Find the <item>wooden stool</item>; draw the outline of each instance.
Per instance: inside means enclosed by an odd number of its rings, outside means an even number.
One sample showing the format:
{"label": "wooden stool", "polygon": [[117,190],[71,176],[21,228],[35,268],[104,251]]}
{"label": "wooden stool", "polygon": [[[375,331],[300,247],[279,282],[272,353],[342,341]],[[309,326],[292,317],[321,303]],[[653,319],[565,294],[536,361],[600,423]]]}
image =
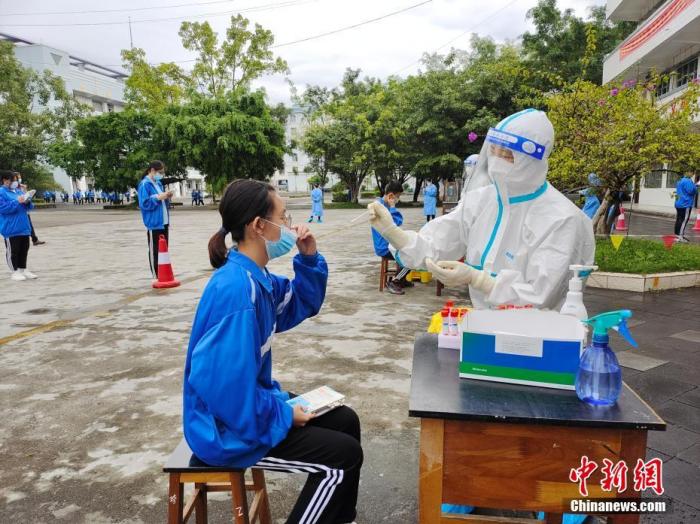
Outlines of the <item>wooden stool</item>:
{"label": "wooden stool", "polygon": [[[183,438],[162,470],[169,474],[168,513],[168,524],[185,524],[195,510],[197,524],[207,524],[207,493],[224,491],[232,493],[233,524],[272,523],[263,470],[251,468],[252,482],[245,483],[245,469],[237,469],[206,465],[194,456]],[[184,485],[188,483],[194,483],[195,489],[190,499],[184,504]],[[253,491],[254,495],[250,508],[247,502],[246,491]]]}
{"label": "wooden stool", "polygon": [[389,263],[390,259],[386,257],[381,257],[380,276],[379,291],[382,292],[389,278],[398,274],[398,265],[396,264],[394,269],[389,269]]}

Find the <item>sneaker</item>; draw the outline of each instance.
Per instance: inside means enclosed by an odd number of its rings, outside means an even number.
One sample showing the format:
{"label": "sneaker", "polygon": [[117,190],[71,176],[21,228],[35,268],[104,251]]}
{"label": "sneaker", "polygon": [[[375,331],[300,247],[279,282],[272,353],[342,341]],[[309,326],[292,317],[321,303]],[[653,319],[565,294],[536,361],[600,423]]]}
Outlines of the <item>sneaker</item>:
{"label": "sneaker", "polygon": [[20,270],[24,276],[28,279],[36,279],[39,277],[26,269],[23,270]]}
{"label": "sneaker", "polygon": [[319,216],[318,221],[318,223],[322,223],[322,220]]}
{"label": "sneaker", "polygon": [[313,216],[311,216],[307,221],[307,223],[312,223],[313,221]]}
{"label": "sneaker", "polygon": [[43,245],[47,242],[39,240],[38,240],[35,242],[33,242],[34,247],[35,246]]}
{"label": "sneaker", "polygon": [[682,237],[684,242],[689,243],[690,243],[690,240],[686,237],[684,236]]}
{"label": "sneaker", "polygon": [[16,281],[20,281],[27,280],[27,276],[23,275],[18,269],[11,274],[11,280]]}
{"label": "sneaker", "polygon": [[412,288],[416,285],[413,282],[406,279],[403,279],[399,281],[399,285],[403,288]]}
{"label": "sneaker", "polygon": [[386,288],[391,294],[402,295],[406,294],[405,293],[399,284],[392,280],[387,283]]}

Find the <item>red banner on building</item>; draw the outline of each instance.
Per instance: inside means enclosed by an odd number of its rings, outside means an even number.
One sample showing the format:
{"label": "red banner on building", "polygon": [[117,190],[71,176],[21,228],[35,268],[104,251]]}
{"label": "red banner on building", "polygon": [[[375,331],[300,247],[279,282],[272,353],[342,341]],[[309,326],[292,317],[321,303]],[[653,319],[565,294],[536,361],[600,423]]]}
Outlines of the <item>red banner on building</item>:
{"label": "red banner on building", "polygon": [[624,43],[620,49],[620,58],[621,60],[636,50],[658,33],[665,27],[677,16],[696,0],[672,0],[657,16],[648,22],[645,27],[631,37],[628,41]]}

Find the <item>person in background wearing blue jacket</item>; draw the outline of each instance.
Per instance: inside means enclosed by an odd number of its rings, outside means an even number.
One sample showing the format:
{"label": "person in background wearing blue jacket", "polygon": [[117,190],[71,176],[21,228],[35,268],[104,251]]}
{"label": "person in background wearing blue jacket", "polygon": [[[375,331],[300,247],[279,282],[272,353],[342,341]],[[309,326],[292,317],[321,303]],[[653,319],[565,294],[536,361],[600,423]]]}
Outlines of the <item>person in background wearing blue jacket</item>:
{"label": "person in background wearing blue jacket", "polygon": [[[391,214],[393,221],[397,226],[401,226],[403,222],[403,215],[395,208],[403,191],[402,185],[397,181],[391,181],[386,185],[383,198],[378,198],[377,201],[387,208]],[[397,263],[400,269],[397,275],[387,283],[386,288],[391,294],[404,295],[403,287],[413,287],[413,283],[406,280],[406,277],[410,271],[410,268],[404,267],[398,260]],[[393,261],[395,257],[389,249],[389,243],[376,229],[371,228],[372,235],[375,254],[380,257],[386,258]]]}
{"label": "person in background wearing blue jacket", "polygon": [[692,179],[692,173],[688,172],[685,177],[681,178],[676,185],[676,197],[675,206],[677,214],[674,230],[676,237],[676,242],[688,243],[689,239],[685,237],[685,230],[690,219],[693,206],[698,189]]}
{"label": "person in background wearing blue jacket", "polygon": [[323,192],[320,188],[318,184],[314,184],[314,188],[311,192],[311,196],[312,206],[311,215],[308,220],[310,224],[316,216],[318,223],[321,223],[324,212],[323,205]]}
{"label": "person in background wearing blue jacket", "polygon": [[582,211],[591,219],[593,219],[601,204],[600,200],[598,197],[597,192],[601,185],[601,181],[595,173],[589,173],[588,177],[589,187],[581,191],[581,193],[585,198],[584,204]]}
{"label": "person in background wearing blue jacket", "polygon": [[[236,180],[226,187],[219,206],[223,226],[209,240],[209,259],[216,271],[206,286],[195,315],[184,370],[183,417],[184,435],[195,456],[207,464],[239,468],[254,467],[276,471],[309,473],[308,478],[288,519],[287,523],[350,523],[355,519],[360,471],[363,460],[358,416],[348,407],[340,407],[318,417],[308,414],[299,404],[292,408],[287,402],[291,397],[271,376],[272,343],[275,334],[285,332],[318,313],[325,297],[328,269],[325,259],[318,253],[315,239],[305,225],[293,226],[284,202],[271,185],[256,180]],[[300,252],[293,258],[294,280],[273,274],[265,267],[270,260],[287,254],[295,245]],[[229,234],[235,247],[228,251],[225,240]]]}
{"label": "person in background wearing blue jacket", "polygon": [[436,217],[436,206],[437,202],[438,190],[436,186],[432,180],[427,180],[427,184],[424,190],[424,201],[423,212],[426,217],[426,222],[429,222]]}
{"label": "person in background wearing blue jacket", "polygon": [[0,234],[5,238],[6,256],[8,264],[12,272],[11,277],[12,281],[21,281],[38,277],[26,269],[28,252],[30,245],[31,226],[29,220],[27,210],[34,206],[23,193],[18,192],[19,184],[17,174],[11,171],[0,171]]}
{"label": "person in background wearing blue jacket", "polygon": [[169,245],[169,218],[168,201],[172,196],[172,191],[164,191],[161,181],[164,175],[165,167],[162,161],[156,160],[151,162],[145,171],[142,179],[138,186],[138,200],[144,225],[147,229],[147,235],[150,265],[153,278],[157,278],[158,258],[158,245],[160,236],[164,235]]}

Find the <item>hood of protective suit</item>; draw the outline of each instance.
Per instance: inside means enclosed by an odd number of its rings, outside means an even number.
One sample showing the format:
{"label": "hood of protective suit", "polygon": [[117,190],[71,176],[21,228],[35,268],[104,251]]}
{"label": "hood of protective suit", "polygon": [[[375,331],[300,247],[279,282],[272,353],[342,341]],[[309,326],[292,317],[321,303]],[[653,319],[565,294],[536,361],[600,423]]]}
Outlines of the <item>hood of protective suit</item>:
{"label": "hood of protective suit", "polygon": [[[541,190],[545,184],[548,170],[548,159],[554,144],[554,128],[545,113],[534,109],[527,109],[504,119],[491,131],[482,148],[474,175],[472,176],[466,189],[468,191],[493,183],[497,186],[502,198],[507,202],[509,198],[525,197]],[[512,150],[514,160],[512,164],[505,160],[497,157],[490,152],[490,145],[496,145],[490,139],[493,134],[502,135],[506,138],[519,137],[519,147],[531,154]]]}

